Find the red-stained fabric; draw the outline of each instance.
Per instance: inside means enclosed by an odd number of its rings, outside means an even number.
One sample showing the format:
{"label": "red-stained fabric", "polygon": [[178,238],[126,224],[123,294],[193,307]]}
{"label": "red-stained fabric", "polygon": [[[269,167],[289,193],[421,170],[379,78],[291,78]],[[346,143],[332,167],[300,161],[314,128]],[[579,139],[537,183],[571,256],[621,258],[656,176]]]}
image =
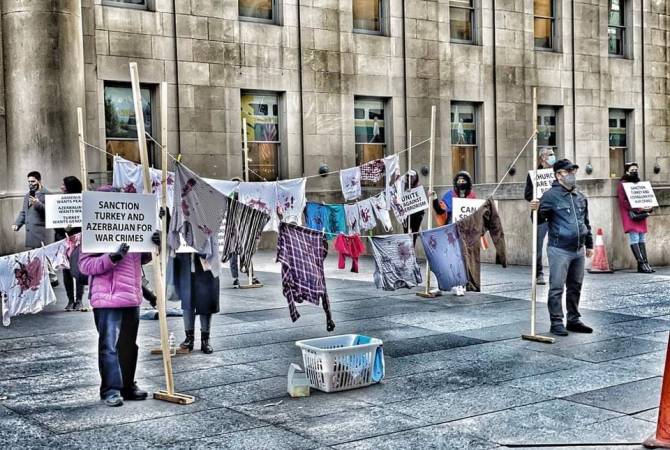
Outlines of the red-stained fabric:
{"label": "red-stained fabric", "polygon": [[367,249],[358,235],[354,235],[348,236],[340,233],[334,241],[334,248],[339,252],[338,269],[345,269],[345,261],[346,257],[350,257],[352,260],[352,265],[351,272],[358,273],[358,264],[359,256]]}

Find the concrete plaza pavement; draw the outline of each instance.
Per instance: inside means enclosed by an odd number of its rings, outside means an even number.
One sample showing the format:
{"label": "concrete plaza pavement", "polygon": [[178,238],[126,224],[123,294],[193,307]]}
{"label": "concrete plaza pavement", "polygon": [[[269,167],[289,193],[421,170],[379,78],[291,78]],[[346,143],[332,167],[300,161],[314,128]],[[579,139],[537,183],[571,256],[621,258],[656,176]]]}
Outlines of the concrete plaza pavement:
{"label": "concrete plaza pavement", "polygon": [[[82,448],[401,449],[607,448],[632,449],[655,429],[661,381],[670,325],[670,269],[649,276],[630,272],[586,276],[582,306],[584,320],[595,327],[594,335],[571,335],[550,345],[522,341],[518,336],[529,330],[529,268],[483,265],[483,292],[457,297],[448,294],[436,299],[424,299],[407,290],[388,292],[376,290],[372,282],[373,263],[368,257],[361,260],[361,274],[337,270],[334,255],[327,260],[328,287],[338,334],[361,333],[383,339],[387,374],[381,385],[329,395],[313,390],[310,398],[292,399],[286,395],[286,374],[290,362],[303,363],[294,341],[327,335],[323,310],[301,305],[299,322],[292,323],[282,294],[279,270],[270,253],[262,252],[254,260],[264,288],[233,291],[226,268],[222,273],[221,314],[213,316],[212,356],[197,351],[173,359],[177,391],[194,395],[197,402],[186,407],[158,401],[128,402],[121,408],[107,408],[98,400],[97,337],[91,313],[64,312],[64,292],[59,288],[59,303],[41,314],[14,318],[10,327],[0,329],[0,448]],[[138,380],[141,387],[157,391],[164,383],[161,357],[149,355],[149,349],[159,344],[158,321],[140,321]],[[548,331],[546,304],[538,305],[539,332]],[[181,318],[168,319],[178,340],[184,339]],[[539,301],[546,302],[546,287],[539,288]]]}

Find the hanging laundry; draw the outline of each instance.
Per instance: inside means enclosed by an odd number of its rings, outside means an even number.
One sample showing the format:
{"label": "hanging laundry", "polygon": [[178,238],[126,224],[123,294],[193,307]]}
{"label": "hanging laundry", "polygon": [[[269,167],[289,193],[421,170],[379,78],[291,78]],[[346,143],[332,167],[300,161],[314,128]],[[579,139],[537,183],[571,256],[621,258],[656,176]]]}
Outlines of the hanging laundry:
{"label": "hanging laundry", "polygon": [[340,204],[327,204],[326,206],[329,211],[329,222],[326,231],[332,233],[331,238],[336,234],[342,233],[346,233],[348,228],[347,223],[344,205]]}
{"label": "hanging laundry", "polygon": [[10,326],[11,318],[23,314],[34,314],[40,312],[48,305],[57,302],[56,296],[50,283],[45,250],[41,248],[35,250],[7,256],[0,258],[0,296],[2,300],[2,320],[4,326]]}
{"label": "hanging laundry", "polygon": [[168,243],[171,249],[175,250],[181,247],[180,234],[183,238],[185,243],[207,258],[216,253],[216,236],[229,204],[229,198],[215,189],[194,173],[180,163],[176,163],[175,207],[171,218],[168,239]]}
{"label": "hanging laundry", "polygon": [[80,234],[76,234],[67,239],[63,239],[43,247],[45,256],[49,260],[54,270],[69,269],[69,252],[71,245],[70,240],[75,238],[75,236],[80,236]]}
{"label": "hanging laundry", "polygon": [[360,214],[357,203],[352,205],[344,205],[344,209],[348,228],[349,234],[360,234],[361,229],[360,226]]}
{"label": "hanging laundry", "polygon": [[326,315],[327,331],[334,331],[335,325],[332,319],[326,285],[324,270],[324,261],[328,252],[328,244],[322,233],[286,223],[280,223],[277,250],[277,262],[281,263],[283,293],[287,300],[291,319],[294,323],[300,316],[296,303],[308,302],[317,306],[321,303]]}
{"label": "hanging laundry", "polygon": [[234,193],[238,191],[240,181],[223,180],[207,178],[203,178],[203,180],[218,191],[227,196],[230,196]]}
{"label": "hanging laundry", "polygon": [[361,181],[367,181],[376,183],[381,179],[384,173],[385,168],[385,164],[383,159],[378,159],[367,162],[361,165]]}
{"label": "hanging laundry", "polygon": [[384,158],[386,174],[385,177],[385,188],[387,207],[394,212],[397,220],[401,222],[404,217],[404,209],[402,203],[402,196],[404,188],[404,177],[401,177],[400,172],[400,168],[398,154]]}
{"label": "hanging laundry", "polygon": [[278,208],[282,211],[282,220],[303,225],[302,217],[302,213],[305,207],[306,201],[305,191],[306,183],[306,178],[297,179],[285,180],[277,182],[277,187],[276,191],[277,199],[276,203]]}
{"label": "hanging laundry", "polygon": [[341,188],[345,201],[355,200],[361,196],[361,168],[359,166],[342,170],[340,172]]}
{"label": "hanging laundry", "polygon": [[305,225],[309,228],[318,231],[329,231],[327,230],[330,220],[330,211],[327,205],[314,202],[307,202],[305,209]]}
{"label": "hanging laundry", "polygon": [[460,238],[456,224],[453,224],[421,232],[420,234],[426,256],[431,270],[437,278],[439,289],[443,291],[449,291],[456,286],[465,286],[468,281],[465,264],[462,251]]}
{"label": "hanging laundry", "polygon": [[239,186],[239,201],[247,205],[268,215],[270,219],[266,225],[264,231],[278,231],[279,220],[277,214],[277,183],[273,182],[242,182]]}
{"label": "hanging laundry", "polygon": [[[121,191],[129,193],[142,193],[144,190],[144,180],[143,167],[133,162],[117,156],[115,156],[113,166],[113,187],[121,189]],[[151,192],[157,195],[159,200],[158,205],[162,205],[162,171],[154,168],[150,168],[151,185]],[[168,208],[172,209],[173,205],[175,182],[175,174],[172,172],[167,172],[167,204]]]}
{"label": "hanging laundry", "polygon": [[358,273],[358,268],[359,256],[365,252],[366,248],[358,235],[349,235],[339,234],[334,241],[334,248],[339,252],[338,269],[345,269],[346,261],[345,262],[346,257],[352,258],[352,263],[351,272]]}
{"label": "hanging laundry", "polygon": [[357,203],[359,211],[360,227],[361,231],[367,231],[375,228],[377,224],[374,213],[374,208],[370,198]]}
{"label": "hanging laundry", "polygon": [[422,280],[420,268],[416,260],[415,252],[411,236],[404,234],[400,235],[394,235],[371,237],[371,243],[375,265],[374,281],[377,288],[385,290],[395,290],[401,288],[411,288],[417,286]]}
{"label": "hanging laundry", "polygon": [[392,225],[386,201],[386,197],[385,192],[382,192],[376,196],[369,198],[373,206],[376,219],[380,221],[383,227],[385,232],[390,232],[392,229]]}
{"label": "hanging laundry", "polygon": [[270,220],[270,216],[262,211],[253,208],[231,198],[228,208],[225,220],[225,228],[223,232],[223,239],[220,243],[222,262],[228,262],[232,256],[239,256],[240,261],[239,270],[244,273],[248,273],[248,269],[251,263],[252,258],[257,249],[258,243],[264,228]]}
{"label": "hanging laundry", "polygon": [[480,238],[488,231],[493,241],[496,251],[496,262],[505,267],[507,266],[506,257],[506,248],[502,224],[496,208],[495,204],[491,199],[487,199],[485,203],[475,212],[471,215],[458,221],[456,224],[461,240],[461,246],[468,275],[468,280],[467,289],[473,291],[480,292],[480,258],[481,242]]}

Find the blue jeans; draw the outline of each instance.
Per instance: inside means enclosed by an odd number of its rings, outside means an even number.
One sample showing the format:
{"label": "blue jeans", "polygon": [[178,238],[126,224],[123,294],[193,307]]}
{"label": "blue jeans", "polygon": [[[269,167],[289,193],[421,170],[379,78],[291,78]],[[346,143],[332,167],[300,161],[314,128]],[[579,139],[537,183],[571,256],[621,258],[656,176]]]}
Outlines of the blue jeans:
{"label": "blue jeans", "polygon": [[548,222],[543,222],[545,223],[538,224],[537,243],[537,259],[536,257],[537,265],[537,275],[538,277],[543,275],[543,266],[542,262],[543,258],[543,245],[548,232]]}
{"label": "blue jeans", "polygon": [[633,245],[642,243],[646,243],[646,233],[628,232],[630,233],[627,233],[630,245]]}
{"label": "blue jeans", "polygon": [[129,308],[94,308],[94,315],[95,324],[99,334],[98,347],[99,370],[101,378],[100,395],[104,399],[114,394],[120,394],[125,390],[133,387],[138,354],[138,348],[136,341],[139,325],[139,307],[131,307]]}
{"label": "blue jeans", "polygon": [[566,295],[567,323],[573,323],[578,322],[581,316],[578,310],[585,265],[585,249],[583,247],[576,251],[566,250],[549,246],[548,251],[550,274],[548,300],[548,307],[551,323],[552,325],[562,323],[563,319],[562,298],[565,289]]}

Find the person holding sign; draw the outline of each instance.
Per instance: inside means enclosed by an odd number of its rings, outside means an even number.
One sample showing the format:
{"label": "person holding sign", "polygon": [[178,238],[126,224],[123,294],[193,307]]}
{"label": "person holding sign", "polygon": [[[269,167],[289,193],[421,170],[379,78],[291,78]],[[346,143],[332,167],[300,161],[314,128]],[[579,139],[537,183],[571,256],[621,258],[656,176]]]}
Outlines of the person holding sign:
{"label": "person holding sign", "polygon": [[49,193],[43,186],[41,182],[41,174],[36,171],[32,171],[27,176],[29,191],[24,197],[22,208],[17,217],[15,223],[12,227],[13,231],[18,231],[25,225],[26,232],[25,237],[25,244],[26,248],[31,249],[40,248],[43,243],[48,243],[48,237],[45,225],[45,195]]}
{"label": "person holding sign", "polygon": [[[580,321],[579,304],[585,265],[585,257],[590,258],[593,254],[593,239],[588,214],[588,203],[586,198],[576,187],[576,173],[579,167],[567,159],[561,159],[552,166],[556,178],[551,189],[542,196],[541,200],[533,199],[530,203],[531,210],[538,210],[538,223],[548,222],[548,254],[550,269],[550,287],[548,295],[548,306],[551,323],[550,333],[560,336],[567,336],[569,331],[581,333],[592,333],[592,328]],[[567,327],[563,324],[564,318],[562,304],[563,291],[566,291]]]}
{"label": "person holding sign", "polygon": [[[403,222],[403,230],[405,233],[409,232],[413,233],[413,243],[415,247],[418,235],[425,212],[422,210],[409,215]],[[415,170],[409,170],[407,176],[407,186],[411,189],[418,188],[420,180],[418,174]]]}
{"label": "person holding sign", "polygon": [[636,184],[640,182],[639,173],[639,168],[637,162],[630,162],[625,164],[625,172],[620,181],[617,187],[618,204],[624,231],[628,236],[629,244],[637,263],[637,269],[638,273],[653,273],[655,272],[648,263],[646,248],[647,218],[653,209],[632,208],[624,187],[624,183],[631,183]]}
{"label": "person holding sign", "polygon": [[[75,278],[69,268],[63,268],[62,273],[63,277],[63,281],[68,299],[68,303],[65,309],[67,311],[77,311],[83,308],[82,300],[84,291],[84,285],[78,281],[76,284],[76,297],[75,294]],[[72,194],[81,193],[83,189],[81,181],[77,178],[73,176],[64,177],[60,190],[65,194]],[[56,241],[62,240],[81,232],[81,227],[72,227],[68,225],[64,228],[55,228],[55,237]]]}
{"label": "person holding sign", "polygon": [[[529,202],[533,200],[533,181],[531,177],[531,173],[535,174],[536,178],[539,178],[540,170],[551,169],[553,165],[556,161],[556,157],[553,148],[546,147],[541,149],[538,153],[539,164],[535,171],[531,171],[527,176],[524,194],[524,198]],[[544,243],[548,230],[548,224],[545,222],[538,225],[537,236],[537,253],[536,257],[537,263],[537,285],[547,285],[543,273],[543,249]]]}

